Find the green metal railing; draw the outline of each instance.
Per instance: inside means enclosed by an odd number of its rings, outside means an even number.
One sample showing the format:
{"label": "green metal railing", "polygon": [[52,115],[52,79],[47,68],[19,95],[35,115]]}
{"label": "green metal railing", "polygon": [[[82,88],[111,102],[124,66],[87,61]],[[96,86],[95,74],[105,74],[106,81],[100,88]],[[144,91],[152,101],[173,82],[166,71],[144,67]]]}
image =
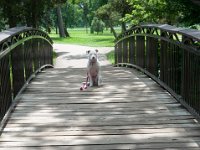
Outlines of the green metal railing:
{"label": "green metal railing", "polygon": [[122,34],[116,39],[115,52],[115,64],[118,66],[130,66],[136,68],[140,70],[148,75],[160,84],[166,89],[192,113],[199,117],[200,113],[200,31],[196,30],[189,29],[177,28],[173,26],[167,25],[150,24],[148,25],[144,25],[132,27],[131,29],[126,32]]}
{"label": "green metal railing", "polygon": [[31,79],[34,75],[42,69],[46,67],[52,67],[53,61],[53,54],[52,41],[48,35],[44,32],[40,30],[35,29],[26,27],[18,27],[16,28],[12,28],[8,30],[4,31],[0,33],[0,119],[2,120],[10,107],[13,103],[15,98],[20,92],[23,88]]}

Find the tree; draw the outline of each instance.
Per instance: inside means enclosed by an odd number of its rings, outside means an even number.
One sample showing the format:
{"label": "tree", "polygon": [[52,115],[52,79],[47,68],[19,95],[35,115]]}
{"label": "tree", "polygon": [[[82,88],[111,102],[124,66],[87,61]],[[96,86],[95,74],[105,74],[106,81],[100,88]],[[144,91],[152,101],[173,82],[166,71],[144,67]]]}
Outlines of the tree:
{"label": "tree", "polygon": [[8,21],[7,22],[10,27],[13,27],[19,25],[25,25],[37,28],[39,27],[45,14],[50,10],[54,8],[57,4],[62,4],[66,2],[68,0],[50,0],[52,1],[46,0],[25,0],[27,1],[21,0],[14,1],[12,0],[1,0],[0,3],[0,9],[1,7],[3,14],[3,18]]}
{"label": "tree", "polygon": [[166,10],[168,10],[168,14],[172,13],[173,11],[180,14],[176,16],[178,16],[175,22],[179,22],[179,24],[184,24],[186,26],[191,26],[195,24],[199,24],[200,22],[200,13],[199,9],[200,7],[200,3],[196,1],[192,0],[165,0],[167,5]]}
{"label": "tree", "polygon": [[85,21],[86,33],[88,33],[88,28],[87,30],[88,24],[88,16],[89,12],[88,3],[84,2],[80,5],[83,10],[83,16]]}
{"label": "tree", "polygon": [[[124,18],[126,14],[131,12],[131,8],[132,8],[130,4],[127,0],[109,0],[110,5],[111,3],[112,9],[112,10],[118,12],[119,15],[120,13],[121,18]],[[120,20],[121,22],[122,32],[126,31],[126,22],[124,20]]]}
{"label": "tree", "polygon": [[120,17],[119,13],[115,11],[113,11],[111,4],[107,4],[101,7],[96,11],[96,15],[99,19],[103,20],[106,24],[106,25],[110,27],[113,34],[116,39],[117,35],[117,34],[114,28],[114,25],[117,24],[115,23],[119,21]]}
{"label": "tree", "polygon": [[131,9],[132,7],[129,2],[126,1],[128,0],[108,0],[108,3],[100,7],[96,12],[96,16],[100,19],[101,19],[110,27],[112,32],[115,37],[117,37],[117,35],[114,29],[114,25],[118,25],[119,22],[121,22],[121,24],[122,32],[126,31],[126,20],[123,20],[126,14],[131,12]]}
{"label": "tree", "polygon": [[101,32],[103,33],[104,27],[105,25],[103,21],[98,19],[99,18],[94,17],[91,24],[91,33],[97,32],[97,35],[100,31]]}
{"label": "tree", "polygon": [[19,2],[18,1],[6,0],[1,0],[0,3],[0,7],[1,7],[4,20],[7,20],[9,26],[11,27],[15,27],[17,24],[17,23],[21,21],[23,14],[23,10],[22,10]]}
{"label": "tree", "polygon": [[59,5],[58,4],[56,9],[57,11],[58,23],[59,33],[60,37],[66,37],[64,26],[62,15],[61,10],[61,6]]}
{"label": "tree", "polygon": [[106,4],[107,4],[108,0],[70,0],[67,2],[69,2],[74,5],[78,5],[81,8],[82,12],[83,16],[82,14],[82,19],[84,23],[84,25],[86,28],[86,33],[88,30],[87,31],[88,26],[90,26],[95,15],[95,13],[94,12],[100,7]]}
{"label": "tree", "polygon": [[196,23],[199,23],[200,17],[199,6],[195,6],[190,0],[128,0],[128,1],[132,7],[132,12],[125,15],[126,16],[122,19],[127,22],[131,22],[133,24],[138,24],[142,22],[163,23],[165,23],[173,25],[178,25],[183,24],[187,26],[189,25],[189,26]]}
{"label": "tree", "polygon": [[5,29],[6,23],[6,22],[3,17],[2,9],[0,9],[0,31],[4,29]]}

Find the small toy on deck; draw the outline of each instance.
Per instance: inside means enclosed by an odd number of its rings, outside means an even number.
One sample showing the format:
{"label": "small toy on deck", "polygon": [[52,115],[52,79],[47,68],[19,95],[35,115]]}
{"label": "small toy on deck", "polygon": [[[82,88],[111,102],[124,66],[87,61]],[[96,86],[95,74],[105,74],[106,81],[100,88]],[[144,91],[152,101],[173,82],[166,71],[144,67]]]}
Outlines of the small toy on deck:
{"label": "small toy on deck", "polygon": [[83,82],[82,86],[80,88],[81,92],[82,91],[86,89],[88,88],[86,87],[88,87],[90,83],[88,81],[89,78],[87,74],[86,82]]}
{"label": "small toy on deck", "polygon": [[85,89],[87,89],[88,86],[87,83],[83,82],[82,86],[80,88],[81,91]]}

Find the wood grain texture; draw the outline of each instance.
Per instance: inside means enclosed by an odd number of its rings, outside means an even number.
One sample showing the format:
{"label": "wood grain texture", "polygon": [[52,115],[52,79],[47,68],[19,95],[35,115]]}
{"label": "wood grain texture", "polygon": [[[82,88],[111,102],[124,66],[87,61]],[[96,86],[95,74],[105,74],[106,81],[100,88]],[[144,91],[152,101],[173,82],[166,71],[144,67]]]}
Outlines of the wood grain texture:
{"label": "wood grain texture", "polygon": [[153,81],[143,74],[134,70],[127,68],[115,68],[108,66],[102,68],[103,85],[99,87],[90,87],[86,90],[82,91],[79,90],[81,83],[85,81],[86,70],[82,69],[49,69],[42,72],[35,78],[22,94],[19,98],[20,100],[10,116],[7,124],[0,138],[0,150],[6,150],[10,149],[21,150],[27,150],[44,149],[53,150],[57,149],[62,150],[102,150],[133,149],[138,150],[142,149],[155,150],[196,150],[200,149],[199,145],[200,141],[200,125],[195,120],[193,116],[186,110],[172,97],[166,91]]}

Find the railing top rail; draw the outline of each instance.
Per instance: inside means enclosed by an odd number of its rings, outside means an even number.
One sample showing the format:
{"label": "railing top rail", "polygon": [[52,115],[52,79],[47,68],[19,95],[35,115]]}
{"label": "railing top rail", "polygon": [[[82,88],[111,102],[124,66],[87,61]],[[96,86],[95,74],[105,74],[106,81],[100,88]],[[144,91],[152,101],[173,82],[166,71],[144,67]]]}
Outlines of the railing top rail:
{"label": "railing top rail", "polygon": [[[11,28],[7,30],[0,32],[0,44],[2,44],[4,42],[9,41],[11,42],[12,37],[13,37],[17,35],[21,35],[20,34],[28,31],[32,32],[30,31],[34,31],[36,32],[32,35],[38,35],[42,36],[46,39],[51,43],[53,43],[53,42],[49,36],[44,32],[42,30],[36,29],[29,27],[13,27],[15,28]],[[25,36],[22,38],[26,37],[28,36]],[[30,35],[31,37],[31,34]]]}
{"label": "railing top rail", "polygon": [[26,30],[31,29],[30,27],[14,27],[16,28],[11,28],[7,30],[5,30],[1,32],[0,33],[0,43],[1,43],[5,41],[11,37],[16,35]]}
{"label": "railing top rail", "polygon": [[181,35],[194,39],[198,41],[200,41],[200,32],[199,30],[191,29],[184,28],[180,28],[166,24],[143,24],[145,25],[134,26],[125,32],[119,35],[116,40],[122,39],[121,38],[126,36],[128,32],[135,30],[139,28],[157,28],[162,30],[165,31],[173,33],[181,34]]}
{"label": "railing top rail", "polygon": [[191,29],[177,27],[166,24],[150,24],[148,25],[140,25],[143,27],[156,27],[162,30],[168,31],[169,32],[173,32],[180,33],[180,34],[194,38],[200,41],[200,32],[199,30]]}

